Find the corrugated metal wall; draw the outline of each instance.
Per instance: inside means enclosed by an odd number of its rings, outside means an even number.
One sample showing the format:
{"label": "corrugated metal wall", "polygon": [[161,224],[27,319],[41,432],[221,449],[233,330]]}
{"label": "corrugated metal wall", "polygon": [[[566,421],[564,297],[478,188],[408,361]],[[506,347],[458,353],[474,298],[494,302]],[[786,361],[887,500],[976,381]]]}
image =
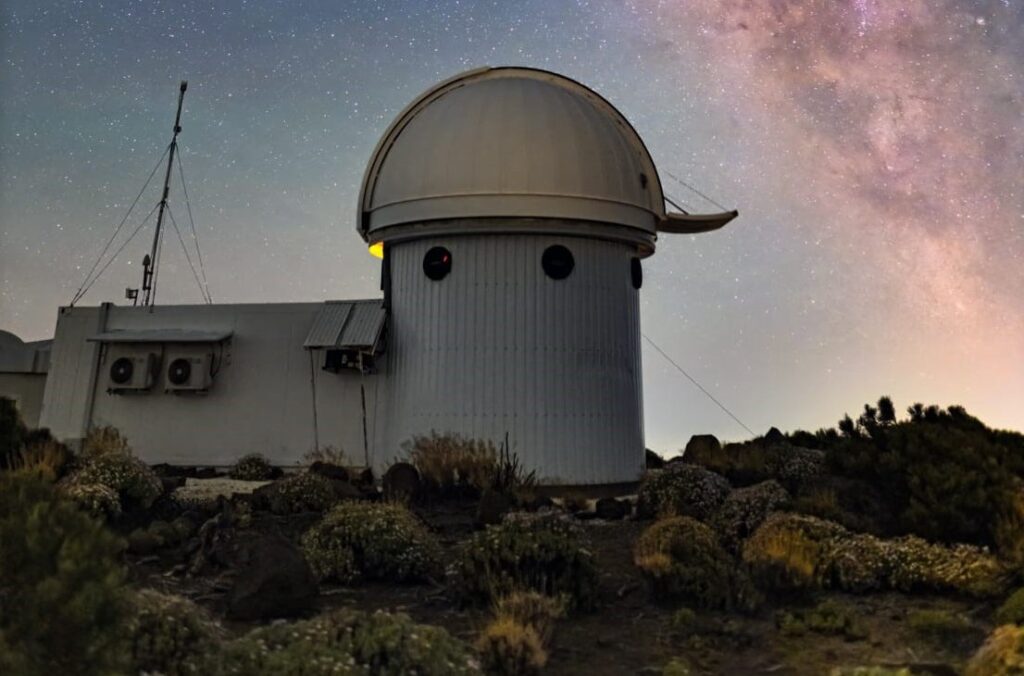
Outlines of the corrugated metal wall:
{"label": "corrugated metal wall", "polygon": [[[392,300],[387,361],[382,375],[388,383],[378,391],[375,454],[377,464],[386,464],[399,455],[401,442],[432,430],[500,441],[507,432],[518,457],[548,483],[594,484],[636,481],[643,467],[642,397],[638,293],[631,285],[630,260],[635,252],[627,245],[593,239],[535,235],[492,235],[422,239],[391,246]],[[566,280],[547,278],[540,263],[543,250],[554,243],[569,247],[575,258],[575,270]],[[452,251],[452,272],[442,281],[430,281],[421,269],[425,251],[440,244]]]}

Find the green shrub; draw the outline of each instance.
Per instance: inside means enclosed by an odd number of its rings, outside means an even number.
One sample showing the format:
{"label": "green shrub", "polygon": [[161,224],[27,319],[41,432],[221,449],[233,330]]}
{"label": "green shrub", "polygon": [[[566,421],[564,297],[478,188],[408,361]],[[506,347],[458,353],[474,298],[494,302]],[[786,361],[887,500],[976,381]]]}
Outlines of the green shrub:
{"label": "green shrub", "polygon": [[662,676],[689,676],[692,672],[687,662],[679,658],[673,658],[662,668],[661,672]]}
{"label": "green shrub", "polygon": [[1013,625],[1005,625],[995,629],[989,636],[983,645],[971,658],[965,668],[964,676],[1018,676],[1024,672],[1024,628]]}
{"label": "green shrub", "polygon": [[912,535],[884,541],[890,566],[888,586],[903,591],[949,591],[962,593],[979,598],[996,597],[1004,594],[1008,584],[1008,572],[996,558],[979,548],[967,545],[955,545],[951,547],[930,543]]}
{"label": "green shrub", "polygon": [[580,529],[568,520],[557,515],[539,513],[535,515],[512,514],[502,523],[477,533],[460,546],[455,565],[457,586],[464,597],[469,601],[491,602],[517,591],[532,590],[554,598],[566,595],[568,610],[591,609],[596,599],[597,575],[594,559]]}
{"label": "green shrub", "polygon": [[277,481],[268,494],[270,511],[279,515],[286,515],[307,512],[324,512],[338,502],[339,498],[331,480],[318,474],[304,472]]}
{"label": "green shrub", "polygon": [[540,637],[533,626],[522,624],[509,617],[499,617],[490,623],[481,634],[476,643],[476,648],[480,656],[485,673],[503,676],[531,676],[539,673],[546,664],[548,657]]}
{"label": "green shrub", "polygon": [[1017,550],[1015,543],[1024,542],[1024,520],[1014,507],[1024,466],[1024,434],[992,430],[957,406],[945,410],[917,405],[910,408],[911,420],[884,424],[867,413],[856,422],[844,422],[842,438],[828,449],[828,463],[833,471],[842,476],[863,480],[877,487],[887,502],[886,509],[897,516],[899,530],[934,541],[997,545],[1002,549]]}
{"label": "green shrub", "polygon": [[809,609],[781,611],[776,614],[776,624],[782,633],[791,636],[799,636],[809,632],[824,635],[842,636],[848,640],[861,640],[867,636],[865,628],[850,608],[834,600],[826,600]]}
{"label": "green shrub", "polygon": [[102,428],[94,435],[90,435],[91,442],[87,441],[86,446],[92,446],[92,450],[83,454],[85,461],[84,466],[65,480],[69,484],[97,484],[105,486],[118,494],[122,508],[127,510],[135,507],[148,508],[163,492],[162,482],[147,465],[130,454],[130,449],[121,444],[123,440],[113,428]]}
{"label": "green shrub", "polygon": [[747,582],[733,559],[721,546],[710,528],[690,517],[678,516],[662,519],[647,528],[638,539],[634,548],[634,562],[650,583],[656,597],[663,599],[681,600],[701,608],[723,608],[748,607],[753,601]]}
{"label": "green shrub", "polygon": [[158,673],[170,676],[200,673],[196,662],[202,654],[215,649],[221,636],[220,628],[205,610],[185,598],[166,594],[150,589],[143,589],[132,594],[130,600],[130,618],[126,632],[131,645],[130,651],[132,671],[136,673]]}
{"label": "green shrub", "polygon": [[63,495],[93,516],[103,519],[112,519],[120,515],[122,510],[119,495],[113,488],[102,484],[94,483],[69,483],[60,485],[60,490]]}
{"label": "green shrub", "polygon": [[710,523],[717,533],[724,546],[731,551],[737,552],[746,538],[756,530],[769,514],[777,510],[789,502],[791,496],[777,481],[772,480],[732,491],[711,518]]}
{"label": "green shrub", "polygon": [[59,497],[51,485],[38,478],[22,476],[0,477],[0,648],[0,673],[31,675],[56,673],[105,674],[118,671],[122,665],[121,635],[124,613],[122,586],[123,572],[117,561],[121,545],[99,522]]}
{"label": "green shrub", "polygon": [[12,469],[19,453],[23,447],[23,443],[27,430],[22,420],[16,405],[12,399],[5,397],[0,397],[0,469]]}
{"label": "green shrub", "polygon": [[944,610],[936,609],[928,609],[911,612],[907,618],[907,623],[912,632],[919,637],[939,647],[962,644],[966,635],[970,633],[971,627],[969,622],[961,615]]}
{"label": "green shrub", "polygon": [[391,614],[381,611],[370,614],[350,609],[341,609],[304,621],[276,624],[256,629],[242,637],[228,642],[201,660],[201,673],[211,676],[270,674],[277,676],[332,676],[336,674],[362,674],[376,676],[403,676],[410,673],[425,676],[442,676],[479,673],[479,665],[470,648],[440,627],[415,624],[405,614]]}
{"label": "green shrub", "polygon": [[700,466],[683,463],[678,463],[656,473],[652,472],[640,486],[637,505],[637,514],[645,518],[676,515],[692,517],[701,520],[706,519],[724,502],[731,489],[728,481],[723,477]]}
{"label": "green shrub", "polygon": [[314,572],[320,579],[348,583],[363,579],[379,579],[397,582],[425,580],[440,569],[440,549],[435,539],[408,509],[397,503],[375,503],[351,501],[339,504],[324,516],[322,521],[306,532],[302,539],[302,547],[306,558]]}
{"label": "green shrub", "polygon": [[1024,624],[1024,588],[1018,588],[1004,601],[996,612],[995,617],[996,621],[1000,624]]}
{"label": "green shrub", "polygon": [[229,472],[230,478],[243,481],[261,481],[274,479],[275,473],[275,469],[267,458],[261,454],[253,453],[244,456],[238,460]]}
{"label": "green shrub", "polygon": [[670,623],[672,629],[679,634],[688,635],[694,630],[698,623],[698,616],[693,610],[687,607],[682,607],[675,611],[672,616]]}

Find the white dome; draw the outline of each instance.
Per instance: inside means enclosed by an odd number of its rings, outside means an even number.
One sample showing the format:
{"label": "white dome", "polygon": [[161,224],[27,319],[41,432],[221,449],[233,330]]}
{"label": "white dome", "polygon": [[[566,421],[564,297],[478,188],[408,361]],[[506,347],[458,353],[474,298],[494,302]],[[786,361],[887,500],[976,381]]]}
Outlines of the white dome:
{"label": "white dome", "polygon": [[[666,217],[660,181],[650,155],[633,127],[613,106],[587,87],[555,73],[525,68],[485,68],[464,73],[438,85],[419,97],[396,118],[377,146],[365,173],[360,202],[360,233],[368,242],[392,238],[403,232],[425,234],[423,223],[433,233],[443,220],[448,231],[565,228],[577,221],[605,224],[603,229],[651,248],[659,225]],[[521,221],[508,219],[555,219],[561,224]]]}

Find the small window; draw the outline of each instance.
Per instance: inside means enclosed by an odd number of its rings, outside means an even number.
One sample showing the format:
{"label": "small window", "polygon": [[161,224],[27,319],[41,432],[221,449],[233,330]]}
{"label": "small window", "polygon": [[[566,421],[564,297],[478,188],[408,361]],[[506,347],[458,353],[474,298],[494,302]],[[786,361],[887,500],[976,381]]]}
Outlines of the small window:
{"label": "small window", "polygon": [[631,260],[631,269],[630,267],[632,284],[635,289],[639,289],[642,287],[643,277],[642,263],[639,258],[633,257]]}
{"label": "small window", "polygon": [[435,281],[439,281],[448,275],[451,269],[452,258],[450,253],[445,247],[433,247],[426,253],[423,263],[423,268],[424,272],[428,278]]}
{"label": "small window", "polygon": [[542,255],[542,266],[546,274],[553,279],[558,280],[567,278],[572,272],[574,268],[574,259],[570,250],[562,245],[554,245],[547,248]]}

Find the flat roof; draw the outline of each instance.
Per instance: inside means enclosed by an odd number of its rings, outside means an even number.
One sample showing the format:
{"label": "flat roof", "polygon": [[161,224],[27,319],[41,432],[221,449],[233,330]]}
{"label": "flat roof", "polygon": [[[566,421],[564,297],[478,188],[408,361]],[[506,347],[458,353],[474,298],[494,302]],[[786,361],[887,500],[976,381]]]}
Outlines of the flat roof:
{"label": "flat roof", "polygon": [[233,336],[233,331],[227,330],[196,330],[174,329],[130,329],[128,330],[114,330],[97,334],[88,338],[87,341],[106,343],[155,343],[160,342],[195,343],[221,342]]}

